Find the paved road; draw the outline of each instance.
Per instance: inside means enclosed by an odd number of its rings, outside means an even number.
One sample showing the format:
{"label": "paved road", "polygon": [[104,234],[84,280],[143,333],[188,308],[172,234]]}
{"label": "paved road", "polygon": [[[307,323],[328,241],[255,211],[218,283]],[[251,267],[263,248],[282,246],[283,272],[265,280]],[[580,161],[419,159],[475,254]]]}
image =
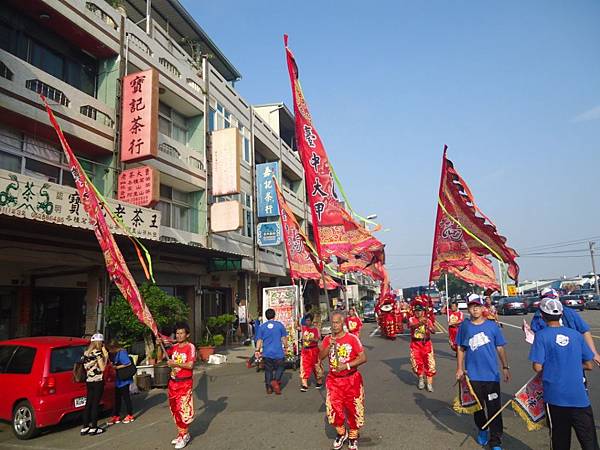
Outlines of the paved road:
{"label": "paved road", "polygon": [[[305,394],[298,391],[297,372],[288,371],[284,377],[287,385],[282,396],[265,395],[261,381],[262,375],[248,369],[240,361],[212,368],[198,375],[195,389],[197,417],[191,428],[193,440],[188,447],[207,449],[328,449],[335,433],[325,422],[324,393],[312,389]],[[375,325],[368,324],[363,331],[363,340],[370,360],[362,370],[366,382],[367,416],[360,443],[362,448],[385,449],[480,449],[473,439],[474,429],[471,416],[459,416],[449,408],[454,395],[453,382],[455,360],[446,342],[447,335],[439,334],[434,337],[439,375],[435,379],[435,393],[417,391],[409,363],[407,338],[402,337],[393,342],[371,335]],[[135,403],[139,416],[135,423],[112,426],[103,436],[79,437],[78,427],[71,425],[63,426],[30,441],[17,441],[7,425],[0,425],[0,449],[13,449],[168,449],[174,431],[164,391],[154,389],[150,394],[136,396]],[[519,327],[524,316],[501,317],[506,324],[504,331],[509,344],[507,348],[514,381],[503,385],[504,398],[518,389],[533,374],[526,359],[529,346],[524,342]],[[504,449],[548,449],[547,431],[527,432],[523,423],[509,408],[504,415],[505,430]],[[591,392],[595,411],[600,415],[600,369],[596,369],[591,376]],[[586,311],[584,317],[592,326],[595,335],[600,337],[600,312]]]}

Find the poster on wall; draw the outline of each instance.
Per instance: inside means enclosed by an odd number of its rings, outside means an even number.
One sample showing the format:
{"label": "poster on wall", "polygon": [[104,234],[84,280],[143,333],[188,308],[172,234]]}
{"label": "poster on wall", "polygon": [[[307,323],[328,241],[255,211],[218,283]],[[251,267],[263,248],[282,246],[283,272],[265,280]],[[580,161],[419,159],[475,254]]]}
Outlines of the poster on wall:
{"label": "poster on wall", "polygon": [[275,320],[281,322],[285,327],[288,332],[288,343],[286,351],[286,358],[292,358],[297,353],[296,342],[296,335],[297,337],[296,325],[298,318],[298,287],[293,285],[291,286],[284,286],[263,288],[263,324],[266,320],[264,314],[266,310],[270,308],[275,311]]}

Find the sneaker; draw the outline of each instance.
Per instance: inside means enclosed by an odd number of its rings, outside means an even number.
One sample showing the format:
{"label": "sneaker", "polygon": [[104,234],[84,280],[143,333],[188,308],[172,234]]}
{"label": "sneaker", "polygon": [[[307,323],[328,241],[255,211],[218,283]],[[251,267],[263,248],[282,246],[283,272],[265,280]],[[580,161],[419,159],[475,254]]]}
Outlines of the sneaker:
{"label": "sneaker", "polygon": [[322,389],[323,387],[323,383],[316,383],[315,388],[316,389]]}
{"label": "sneaker", "polygon": [[171,441],[171,445],[176,445],[180,438],[179,434],[178,436]]}
{"label": "sneaker", "polygon": [[488,430],[480,430],[477,436],[476,440],[479,445],[484,446],[488,444],[489,438]]}
{"label": "sneaker", "polygon": [[88,435],[98,435],[104,433],[104,429],[99,427],[97,428],[90,428],[88,432]]}
{"label": "sneaker", "polygon": [[490,449],[492,450],[501,450],[503,449],[499,446],[495,446]]}
{"label": "sneaker", "polygon": [[348,442],[348,449],[351,450],[358,450],[358,439],[349,439]]}
{"label": "sneaker", "polygon": [[428,392],[432,392],[434,391],[433,386],[432,384],[428,383],[426,387]]}
{"label": "sneaker", "polygon": [[81,436],[87,435],[90,429],[90,427],[83,427],[85,428],[81,428],[80,433]]}
{"label": "sneaker", "polygon": [[190,434],[188,433],[186,433],[183,437],[183,439],[186,444],[190,442],[191,438]]}
{"label": "sneaker", "polygon": [[135,419],[133,415],[127,415],[122,421],[124,424],[129,423],[134,421]]}
{"label": "sneaker", "polygon": [[348,438],[348,434],[347,432],[343,435],[337,435],[337,436],[333,443],[332,449],[335,450],[340,450],[343,446],[345,442]]}
{"label": "sneaker", "polygon": [[121,422],[121,420],[120,416],[113,416],[108,420],[107,424],[110,426],[111,425],[117,424]]}
{"label": "sneaker", "polygon": [[271,386],[273,390],[273,392],[277,395],[281,395],[281,389],[280,384],[277,380],[273,380],[272,382],[271,380]]}
{"label": "sneaker", "polygon": [[301,385],[300,390],[302,392],[307,392],[308,388],[307,386]]}
{"label": "sneaker", "polygon": [[187,444],[187,443],[183,436],[179,436],[175,444],[175,449],[180,449],[184,448]]}
{"label": "sneaker", "polygon": [[272,394],[273,392],[273,388],[270,386],[266,386],[266,393],[268,394]]}
{"label": "sneaker", "polygon": [[423,390],[425,387],[425,381],[423,377],[419,377],[418,384],[418,388],[419,390]]}

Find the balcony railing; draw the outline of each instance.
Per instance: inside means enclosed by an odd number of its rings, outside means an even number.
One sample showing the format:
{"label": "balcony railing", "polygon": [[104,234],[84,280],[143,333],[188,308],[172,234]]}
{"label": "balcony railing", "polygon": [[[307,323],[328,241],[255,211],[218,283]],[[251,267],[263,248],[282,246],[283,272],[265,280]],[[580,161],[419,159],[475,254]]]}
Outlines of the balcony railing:
{"label": "balcony railing", "polygon": [[138,37],[135,34],[131,33],[127,33],[127,36],[129,40],[129,43],[134,45],[140,48],[143,52],[152,57],[153,53],[150,47]]}
{"label": "balcony railing", "polygon": [[177,67],[168,60],[165,58],[160,57],[162,58],[159,58],[159,63],[164,67],[172,74],[177,78],[181,78],[181,73],[177,68]]}
{"label": "balcony railing", "polygon": [[100,18],[104,22],[116,30],[118,29],[117,23],[115,22],[113,18],[97,5],[91,2],[86,2],[86,8]]}
{"label": "balcony railing", "polygon": [[70,105],[70,101],[65,94],[61,91],[37,79],[32,79],[30,80],[26,80],[26,88],[39,94],[44,95],[48,99],[67,107]]}
{"label": "balcony railing", "polygon": [[160,152],[175,158],[180,159],[181,159],[181,153],[174,147],[164,142],[159,145],[159,150]]}
{"label": "balcony railing", "polygon": [[97,109],[90,105],[84,105],[80,107],[80,113],[109,127],[112,128],[114,127],[114,120],[105,113]]}
{"label": "balcony railing", "polygon": [[12,82],[14,74],[1,60],[0,62],[0,77],[7,79]]}

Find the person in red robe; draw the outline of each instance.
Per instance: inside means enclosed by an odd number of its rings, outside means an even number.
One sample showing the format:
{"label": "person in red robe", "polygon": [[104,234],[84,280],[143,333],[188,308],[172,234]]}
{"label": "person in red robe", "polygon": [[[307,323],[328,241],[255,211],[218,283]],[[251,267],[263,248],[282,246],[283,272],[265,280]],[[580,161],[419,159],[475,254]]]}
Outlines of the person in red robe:
{"label": "person in red robe", "polygon": [[323,368],[319,356],[319,350],[318,346],[320,338],[319,328],[313,325],[313,316],[311,312],[304,316],[304,324],[301,328],[302,338],[301,342],[302,346],[301,354],[300,377],[301,385],[300,390],[305,393],[308,389],[309,379],[314,371],[316,381],[316,389],[321,389],[323,382]]}
{"label": "person in red robe", "polygon": [[436,368],[433,348],[430,335],[435,333],[434,325],[426,315],[425,306],[418,302],[414,307],[414,316],[409,319],[409,327],[411,332],[410,353],[410,357],[412,368],[418,379],[418,389],[422,390],[426,387],[429,392],[433,392],[433,377],[436,372]]}
{"label": "person in red robe", "polygon": [[348,316],[345,320],[345,324],[348,331],[355,336],[359,337],[363,324],[354,307],[350,307],[348,312]]}
{"label": "person in red robe", "polygon": [[394,301],[392,297],[386,297],[383,302],[379,307],[379,311],[378,318],[380,330],[383,336],[391,340],[395,340],[397,333],[396,323],[396,319],[394,311]]}
{"label": "person in red robe", "polygon": [[331,317],[331,324],[332,334],[323,340],[319,355],[321,359],[328,357],[329,363],[329,370],[326,381],[327,394],[326,401],[326,411],[328,422],[335,427],[337,435],[331,448],[338,450],[342,448],[347,440],[349,450],[358,450],[359,429],[364,425],[365,415],[364,405],[365,399],[362,374],[356,369],[367,361],[366,353],[358,337],[344,331],[344,315],[339,312],[334,312]]}
{"label": "person in red robe", "polygon": [[[176,344],[166,350],[169,357],[167,363],[171,370],[170,378],[168,383],[167,394],[170,410],[177,428],[178,436],[170,442],[177,449],[183,448],[188,444],[191,439],[189,432],[189,426],[194,419],[193,391],[193,368],[196,358],[196,349],[194,345],[188,341],[190,334],[189,324],[181,323],[176,325]],[[162,346],[159,345],[157,349],[157,357],[160,361],[163,357]]]}
{"label": "person in red robe", "polygon": [[456,339],[458,332],[460,326],[464,320],[464,314],[458,308],[458,303],[455,301],[453,301],[450,306],[450,310],[448,313],[448,326],[449,344],[451,348],[456,354],[457,350],[457,346]]}

